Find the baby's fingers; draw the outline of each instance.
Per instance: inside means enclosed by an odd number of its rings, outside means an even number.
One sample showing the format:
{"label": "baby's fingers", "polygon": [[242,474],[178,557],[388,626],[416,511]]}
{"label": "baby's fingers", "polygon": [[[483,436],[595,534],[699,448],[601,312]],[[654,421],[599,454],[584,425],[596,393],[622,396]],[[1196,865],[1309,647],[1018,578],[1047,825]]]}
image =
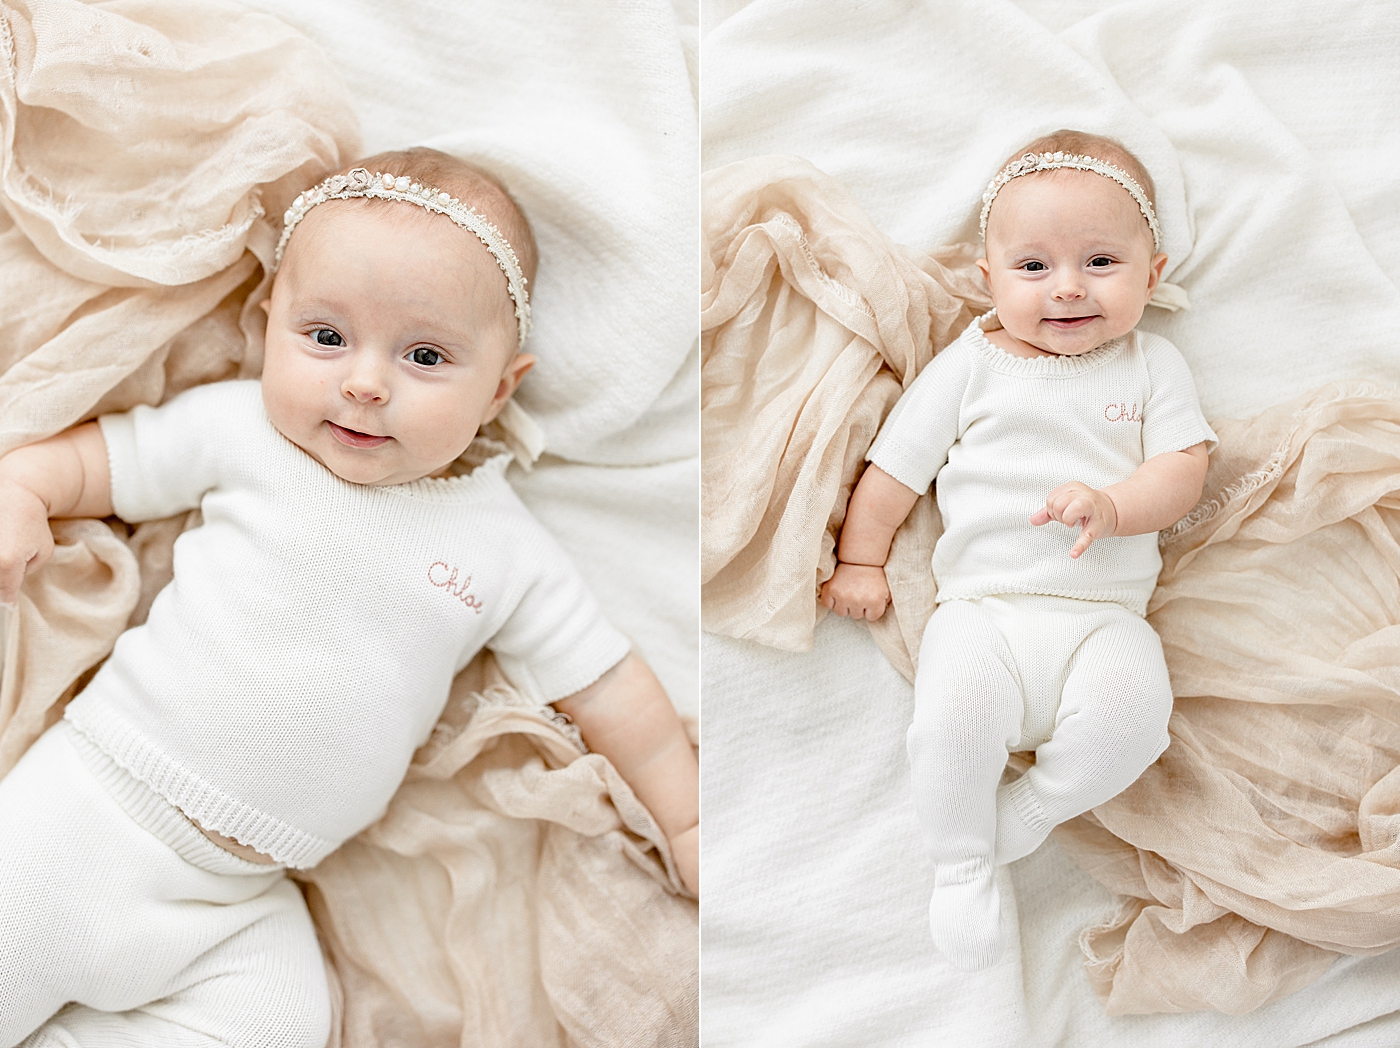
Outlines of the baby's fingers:
{"label": "baby's fingers", "polygon": [[9,605],[15,604],[26,572],[26,562],[15,558],[0,562],[0,604]]}
{"label": "baby's fingers", "polygon": [[1076,559],[1087,550],[1094,540],[1102,536],[1103,528],[1103,522],[1096,518],[1091,518],[1085,522],[1075,543],[1070,552],[1070,557]]}
{"label": "baby's fingers", "polygon": [[878,621],[883,615],[888,606],[888,597],[868,604],[863,610],[865,618],[870,621]]}

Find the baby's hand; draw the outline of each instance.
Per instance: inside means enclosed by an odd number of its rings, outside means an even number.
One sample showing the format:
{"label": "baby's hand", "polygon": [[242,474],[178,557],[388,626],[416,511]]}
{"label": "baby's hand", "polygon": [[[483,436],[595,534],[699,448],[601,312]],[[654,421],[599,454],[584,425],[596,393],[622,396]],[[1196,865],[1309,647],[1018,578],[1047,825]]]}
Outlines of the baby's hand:
{"label": "baby's hand", "polygon": [[683,883],[687,889],[698,897],[699,893],[699,829],[698,824],[669,839],[672,855]]}
{"label": "baby's hand", "polygon": [[1053,490],[1047,498],[1045,506],[1031,514],[1030,522],[1037,527],[1055,520],[1069,526],[1080,525],[1080,534],[1070,552],[1071,558],[1078,558],[1096,539],[1114,536],[1117,525],[1117,510],[1112,500],[1106,493],[1079,482],[1070,482]]}
{"label": "baby's hand", "polygon": [[882,617],[891,600],[887,579],[883,567],[842,563],[837,564],[834,574],[821,588],[820,599],[827,608],[842,616],[862,617],[874,622]]}
{"label": "baby's hand", "polygon": [[24,485],[0,476],[0,604],[15,604],[25,574],[46,563],[54,551],[54,539],[49,525],[47,505]]}

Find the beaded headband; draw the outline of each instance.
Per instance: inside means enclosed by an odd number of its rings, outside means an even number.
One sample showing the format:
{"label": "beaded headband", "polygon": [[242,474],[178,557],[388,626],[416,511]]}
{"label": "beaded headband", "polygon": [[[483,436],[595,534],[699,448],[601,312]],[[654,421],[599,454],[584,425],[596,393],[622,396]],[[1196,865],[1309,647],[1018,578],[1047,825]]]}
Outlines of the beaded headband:
{"label": "beaded headband", "polygon": [[1006,165],[990,183],[984,193],[980,221],[981,236],[985,240],[989,211],[999,191],[1014,178],[1042,171],[1066,168],[1089,171],[1111,179],[1121,185],[1133,198],[1150,227],[1155,251],[1160,251],[1161,245],[1160,229],[1151,203],[1139,183],[1123,170],[1102,160],[1085,155],[1072,154],[1061,152],[1028,153]]}
{"label": "beaded headband", "polygon": [[274,255],[273,272],[280,266],[286,246],[294,229],[313,207],[328,200],[359,198],[375,198],[408,202],[448,217],[460,227],[476,236],[493,256],[506,278],[508,293],[513,301],[518,333],[518,345],[523,345],[531,326],[531,314],[525,278],[514,250],[501,232],[480,213],[444,191],[387,173],[370,173],[366,168],[355,168],[346,174],[333,176],[299,195],[285,213],[283,230]]}

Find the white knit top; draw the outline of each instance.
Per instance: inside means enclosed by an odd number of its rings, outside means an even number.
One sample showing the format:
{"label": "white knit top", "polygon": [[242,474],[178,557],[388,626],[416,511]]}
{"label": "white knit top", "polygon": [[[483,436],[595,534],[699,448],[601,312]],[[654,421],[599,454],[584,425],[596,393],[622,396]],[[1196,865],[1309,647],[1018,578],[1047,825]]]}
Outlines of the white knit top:
{"label": "white knit top", "polygon": [[1028,521],[1055,487],[1074,480],[1098,489],[1127,479],[1146,459],[1207,441],[1213,449],[1217,438],[1202,415],[1188,367],[1176,348],[1164,338],[1136,330],[1080,356],[1021,358],[1009,354],[985,338],[986,315],[935,357],[898,401],[866,458],[914,491],[924,492],[936,478],[936,496],[945,529],[932,554],[938,602],[993,594],[1029,593],[1118,602],[1143,615],[1161,567],[1156,534],[1099,539],[1077,560],[1068,556],[1079,530],[1053,522],[1037,528]]}
{"label": "white knit top", "polygon": [[585,688],[626,655],[630,643],[608,624],[566,555],[518,500],[503,477],[508,456],[493,458],[466,476],[367,487],[343,481],[279,434],[265,416],[258,382],[224,382],[191,389],[162,406],[99,419],[109,453],[113,506],[120,517],[137,523],[200,507],[204,521],[174,543],[174,580],[156,597],[145,624],[125,632],[92,682],[68,707],[66,717],[121,766],[204,826],[296,867],[311,866],[380,816],[445,705],[452,677],[484,646],[491,647],[514,682],[543,703]]}

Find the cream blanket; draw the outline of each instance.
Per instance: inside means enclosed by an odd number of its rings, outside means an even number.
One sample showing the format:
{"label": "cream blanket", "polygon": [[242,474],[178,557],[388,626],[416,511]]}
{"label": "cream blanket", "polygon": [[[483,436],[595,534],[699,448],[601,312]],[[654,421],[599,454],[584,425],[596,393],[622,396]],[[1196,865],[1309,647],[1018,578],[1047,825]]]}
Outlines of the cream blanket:
{"label": "cream blanket", "polygon": [[[0,22],[0,452],[101,413],[162,400],[197,383],[259,373],[265,269],[284,207],[298,191],[358,152],[415,142],[372,125],[398,115],[370,109],[371,141],[361,147],[358,115],[337,71],[347,69],[282,21],[216,0],[131,0],[118,4],[5,0]],[[302,878],[323,938],[340,1014],[332,1044],[694,1044],[697,1026],[695,904],[681,896],[662,834],[610,766],[514,691],[485,656],[458,677],[448,708],[383,820]],[[635,77],[617,77],[617,61],[568,62],[580,38],[536,41],[483,77],[509,96],[487,119],[463,122],[461,98],[441,102],[457,122],[456,137],[428,129],[431,106],[404,106],[425,133],[500,172],[535,221],[543,252],[534,349],[543,359],[531,406],[555,454],[526,478],[531,502],[562,492],[569,546],[627,545],[656,552],[660,614],[613,589],[602,598],[689,713],[696,709],[684,581],[690,554],[657,537],[683,509],[692,428],[686,424],[693,317],[671,285],[694,286],[684,238],[657,236],[663,215],[673,227],[693,213],[693,166],[673,137],[693,139],[693,94],[676,17],[667,9],[597,18],[586,31],[629,46],[658,102],[639,117]],[[55,558],[27,581],[0,651],[0,775],[55,718],[125,627],[138,622],[170,575],[170,546],[197,515],[130,528],[93,521],[58,522]],[[583,91],[571,116],[651,163],[617,172],[592,138],[569,150],[512,81],[543,66]],[[418,9],[406,41],[380,40],[380,67],[457,63],[447,10]],[[511,21],[530,23],[549,13],[505,4],[479,12],[477,31],[520,43]],[[301,7],[300,15],[372,41],[373,14]],[[601,303],[648,295],[649,320],[617,333],[630,314]],[[382,100],[400,89],[384,75],[356,87]],[[594,574],[623,555],[610,551],[583,570]],[[621,359],[639,345],[650,350],[643,365]]]}
{"label": "cream blanket", "polygon": [[[1238,1014],[1308,983],[1342,953],[1376,952],[1400,944],[1400,510],[1400,389],[1354,383],[1331,386],[1245,423],[1222,421],[1202,504],[1164,536],[1164,568],[1148,614],[1164,643],[1177,701],[1168,752],[1132,788],[1056,834],[1096,878],[1133,901],[1085,939],[1091,975],[1111,1014],[1215,1008]],[[705,210],[712,265],[703,301],[706,589],[706,628],[795,650],[811,647],[816,586],[833,571],[832,546],[863,452],[904,383],[982,300],[973,278],[891,244],[833,181],[800,160],[780,157],[752,159],[715,170],[705,178]],[[907,677],[933,606],[929,554],[941,530],[928,494],[898,533],[888,565],[894,614],[872,625],[878,643]]]}

